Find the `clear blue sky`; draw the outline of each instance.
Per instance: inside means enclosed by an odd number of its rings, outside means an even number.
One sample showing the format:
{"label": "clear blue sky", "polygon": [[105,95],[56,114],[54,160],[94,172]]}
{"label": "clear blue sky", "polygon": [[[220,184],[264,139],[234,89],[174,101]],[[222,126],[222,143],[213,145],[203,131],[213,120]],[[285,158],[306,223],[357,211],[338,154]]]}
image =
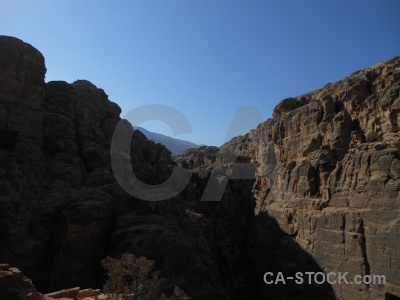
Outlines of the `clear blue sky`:
{"label": "clear blue sky", "polygon": [[[276,1],[160,0],[102,1],[98,0],[40,1],[0,0],[0,34],[15,36],[31,44],[41,51],[45,57],[47,69],[46,81],[61,80],[72,82],[78,79],[86,79],[105,90],[111,100],[119,104],[123,111],[122,115],[134,108],[144,104],[167,104],[181,111],[190,121],[193,132],[175,137],[199,143],[219,146],[223,143],[237,106],[258,106],[264,120],[270,117],[273,109],[280,100],[319,88],[330,82],[336,81],[355,71],[389,59],[400,54],[400,0],[314,0]],[[142,126],[150,130],[171,135],[171,130],[159,121],[143,122]]]}

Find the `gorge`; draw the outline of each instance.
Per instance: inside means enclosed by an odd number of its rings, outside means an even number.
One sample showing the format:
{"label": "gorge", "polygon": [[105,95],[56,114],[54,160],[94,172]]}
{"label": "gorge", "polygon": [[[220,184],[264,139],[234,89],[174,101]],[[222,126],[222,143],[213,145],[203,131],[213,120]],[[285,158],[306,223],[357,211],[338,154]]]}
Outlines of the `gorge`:
{"label": "gorge", "polygon": [[[101,288],[106,277],[99,261],[106,256],[120,257],[124,253],[133,253],[153,260],[166,279],[165,289],[178,285],[193,299],[395,299],[400,296],[400,93],[400,56],[359,71],[339,81],[300,96],[282,100],[274,109],[273,116],[246,135],[236,137],[220,147],[205,146],[187,150],[173,159],[168,149],[151,141],[120,117],[121,110],[117,104],[110,101],[104,91],[88,81],[80,80],[70,83],[60,81],[44,82],[46,70],[43,55],[32,46],[14,37],[0,35],[0,262],[19,268],[33,283],[39,292],[45,293],[67,288]],[[131,196],[116,181],[111,166],[110,145],[114,129],[120,121],[132,136],[129,158],[134,172],[139,179],[148,184],[158,184],[168,179],[174,167],[179,166],[192,172],[191,182],[177,197],[163,201],[144,201]],[[271,285],[264,283],[265,272],[279,273],[292,277],[297,272],[348,272],[349,279],[359,275],[385,275],[386,284],[297,284],[293,282]],[[218,182],[228,184],[220,202],[200,201],[212,171]],[[255,180],[229,179],[234,163],[250,163],[254,166]],[[0,298],[5,300],[7,287],[0,281]]]}

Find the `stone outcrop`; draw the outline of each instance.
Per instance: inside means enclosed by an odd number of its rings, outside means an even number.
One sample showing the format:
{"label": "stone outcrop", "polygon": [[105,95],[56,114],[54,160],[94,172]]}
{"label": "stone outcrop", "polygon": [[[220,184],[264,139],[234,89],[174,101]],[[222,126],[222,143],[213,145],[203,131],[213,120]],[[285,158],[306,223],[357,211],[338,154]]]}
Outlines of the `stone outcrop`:
{"label": "stone outcrop", "polygon": [[43,56],[31,46],[15,38],[0,36],[1,77],[0,117],[0,262],[6,262],[16,266],[35,282],[36,287],[43,293],[74,287],[91,288],[102,287],[105,277],[100,261],[108,255],[119,255],[124,252],[133,252],[156,260],[156,266],[167,279],[166,288],[179,286],[198,299],[225,296],[215,256],[213,255],[208,224],[192,215],[186,214],[182,196],[178,196],[170,201],[150,202],[134,198],[121,188],[114,177],[110,161],[110,145],[115,126],[121,121],[126,131],[132,136],[130,156],[133,171],[140,180],[149,184],[155,184],[165,181],[169,176],[174,166],[170,151],[163,146],[147,140],[145,136],[119,117],[120,109],[116,104],[110,101],[104,91],[86,80],[78,80],[71,84],[62,81],[44,82],[45,68]]}
{"label": "stone outcrop", "polygon": [[0,299],[9,300],[42,300],[43,296],[39,293],[37,291],[31,280],[23,275],[21,271],[17,268],[12,267],[7,264],[0,264]]}
{"label": "stone outcrop", "polygon": [[101,293],[102,292],[98,289],[95,290],[91,289],[83,289],[85,290],[80,290],[76,296],[76,298],[80,299],[84,299],[86,298],[99,296]]}
{"label": "stone outcrop", "polygon": [[[400,117],[397,104],[400,100],[400,57],[354,73],[344,79],[317,91],[298,97],[298,101],[306,104],[296,109],[279,114],[259,127],[249,139],[249,144],[261,142],[274,146],[278,164],[274,166],[259,169],[257,181],[254,191],[257,196],[257,211],[266,211],[277,220],[283,230],[296,236],[296,241],[315,258],[325,271],[348,271],[351,277],[358,275],[386,275],[387,285],[374,284],[334,286],[337,295],[345,298],[368,297],[372,299],[383,298],[390,288],[399,297],[400,265],[397,259],[400,240],[396,233],[400,231],[400,218],[396,213],[400,207],[398,192],[400,188],[399,148],[400,132],[397,124]],[[266,151],[254,145],[254,158],[262,165],[268,165],[263,159]],[[273,176],[266,175],[271,169]],[[263,187],[261,181],[269,182]]]}
{"label": "stone outcrop", "polygon": [[198,145],[188,141],[170,137],[168,136],[153,132],[147,130],[141,127],[135,127],[133,128],[143,133],[148,139],[161,144],[171,151],[172,156],[175,156],[191,148],[197,148],[200,146]]}
{"label": "stone outcrop", "polygon": [[[338,298],[383,299],[391,295],[400,296],[400,264],[398,259],[400,240],[398,234],[400,229],[399,202],[400,178],[400,136],[398,103],[400,103],[400,57],[352,74],[346,78],[323,88],[300,96],[283,100],[275,109],[272,118],[261,124],[247,135],[233,139],[222,147],[216,155],[216,163],[211,167],[222,170],[226,175],[232,162],[251,162],[257,167],[256,178],[251,192],[254,196],[254,212],[256,221],[251,241],[256,249],[270,241],[266,222],[261,220],[267,215],[277,222],[280,228],[321,266],[325,272],[348,272],[351,279],[356,275],[386,275],[386,284],[374,284],[332,285]],[[262,254],[256,252],[252,258],[260,273],[268,268],[268,264],[263,264]],[[197,173],[202,174],[202,168],[211,168],[203,164]],[[287,243],[287,240],[280,240],[278,244]],[[236,184],[236,194],[240,193]],[[178,158],[178,162],[185,158]]]}
{"label": "stone outcrop", "polygon": [[75,287],[75,288],[66,289],[58,291],[51,293],[46,294],[45,296],[48,298],[58,299],[61,298],[77,298],[78,294],[80,293],[80,289],[79,287]]}
{"label": "stone outcrop", "polygon": [[[43,56],[31,46],[15,38],[0,35],[0,262],[13,264],[31,278],[41,293],[77,287],[100,288],[106,277],[99,261],[108,255],[119,257],[126,251],[154,260],[156,268],[166,280],[164,286],[167,291],[178,285],[193,299],[326,299],[345,298],[383,299],[385,294],[400,296],[398,251],[400,226],[398,192],[400,171],[399,148],[400,58],[355,73],[344,79],[302,96],[285,99],[275,109],[273,117],[245,136],[239,136],[219,148],[206,146],[186,151],[172,160],[170,152],[163,146],[147,140],[145,136],[119,117],[120,109],[103,91],[84,79],[69,83],[61,81],[44,82],[45,67]],[[191,180],[185,190],[173,198],[165,201],[143,201],[128,194],[118,183],[111,166],[111,143],[117,123],[131,136],[130,152],[122,157],[140,180],[148,184],[165,182],[176,165],[193,171]],[[287,276],[306,271],[315,272],[349,272],[349,276],[360,275],[385,275],[388,283],[379,285],[286,284],[268,285],[263,282],[264,272],[282,272]],[[216,185],[228,184],[220,202],[200,201],[212,174],[217,176]],[[235,171],[234,162],[253,164],[256,175],[252,180],[228,179]],[[18,290],[36,294],[27,278]]]}

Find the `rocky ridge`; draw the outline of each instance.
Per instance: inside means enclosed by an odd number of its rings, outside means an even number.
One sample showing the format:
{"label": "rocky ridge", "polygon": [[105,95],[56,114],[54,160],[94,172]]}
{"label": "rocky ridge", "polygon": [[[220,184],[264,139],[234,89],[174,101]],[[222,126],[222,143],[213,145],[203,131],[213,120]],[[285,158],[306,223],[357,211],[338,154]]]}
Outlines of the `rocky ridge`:
{"label": "rocky ridge", "polygon": [[32,279],[39,291],[43,293],[79,286],[83,288],[100,287],[106,278],[99,262],[107,255],[119,256],[125,252],[132,252],[155,260],[157,269],[161,270],[166,278],[165,289],[181,286],[196,299],[218,297],[224,294],[216,261],[211,249],[207,223],[191,215],[184,215],[183,199],[180,195],[169,201],[149,202],[132,197],[119,186],[112,172],[110,161],[110,143],[115,126],[121,121],[126,131],[132,136],[130,158],[136,177],[149,184],[157,184],[168,178],[175,164],[171,158],[171,153],[163,146],[146,139],[142,133],[135,131],[127,121],[119,119],[120,108],[110,100],[103,90],[84,80],[78,80],[71,84],[61,81],[44,82],[46,68],[42,54],[31,46],[16,38],[1,35],[0,40],[0,142],[0,261],[16,266]]}
{"label": "rocky ridge", "polygon": [[149,131],[141,127],[134,127],[134,129],[139,131],[143,133],[148,139],[153,141],[157,143],[161,143],[162,145],[166,146],[167,149],[171,151],[172,156],[175,156],[190,148],[197,148],[200,146],[198,145],[188,141],[170,137],[165,135]]}
{"label": "rocky ridge", "polygon": [[[234,138],[220,148],[206,146],[188,150],[172,160],[171,154],[165,147],[148,140],[126,121],[119,119],[120,109],[103,91],[88,81],[80,80],[71,84],[61,81],[44,83],[45,68],[43,55],[31,46],[15,38],[0,36],[0,262],[9,263],[17,267],[33,280],[38,290],[43,293],[72,287],[97,288],[105,281],[99,261],[107,255],[118,257],[127,251],[153,259],[166,278],[165,289],[178,285],[193,299],[327,299],[360,297],[374,299],[385,298],[385,293],[399,296],[399,267],[397,250],[399,229],[397,191],[399,167],[398,140],[399,58],[355,73],[343,80],[302,96],[283,100],[275,109],[273,118],[261,124],[247,135]],[[113,174],[110,161],[110,144],[115,127],[120,121],[132,137],[129,156],[134,174],[149,185],[167,180],[175,164],[193,171],[191,182],[181,194],[167,201],[143,201],[128,194],[118,184]],[[289,275],[299,271],[348,271],[352,274],[383,274],[387,276],[387,285],[298,285],[291,283],[284,285],[265,285],[262,275],[267,271]],[[227,182],[227,187],[220,202],[200,201],[212,171],[221,183]],[[256,168],[256,180],[227,180],[235,161],[252,163]]]}
{"label": "rocky ridge", "polygon": [[[318,90],[296,97],[285,99],[276,106],[272,118],[261,124],[248,134],[233,139],[221,147],[217,153],[213,153],[215,163],[211,166],[201,162],[195,173],[202,177],[205,168],[218,170],[216,173],[226,177],[236,156],[236,162],[249,162],[256,166],[256,179],[251,190],[255,200],[254,213],[257,217],[266,214],[276,220],[280,228],[289,236],[319,264],[325,272],[349,272],[349,278],[359,275],[386,275],[386,284],[332,285],[338,298],[349,299],[383,299],[392,295],[400,297],[400,263],[399,259],[400,205],[399,197],[400,183],[400,127],[400,57],[354,73],[344,79]],[[266,243],[269,236],[263,232],[266,225],[259,221],[252,230],[259,233],[254,236],[255,248]],[[197,164],[196,153],[178,155],[177,161],[183,168]],[[253,257],[260,275],[269,267],[262,263],[262,257],[257,255]]]}

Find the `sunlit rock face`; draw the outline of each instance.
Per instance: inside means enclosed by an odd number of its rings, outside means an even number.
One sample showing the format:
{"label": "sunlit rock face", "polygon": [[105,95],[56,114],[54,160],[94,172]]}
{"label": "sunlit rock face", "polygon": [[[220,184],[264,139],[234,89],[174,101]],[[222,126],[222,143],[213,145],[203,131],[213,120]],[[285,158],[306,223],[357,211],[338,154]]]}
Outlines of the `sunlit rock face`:
{"label": "sunlit rock face", "polygon": [[[285,99],[276,106],[272,118],[261,124],[247,135],[235,138],[221,147],[216,156],[214,168],[229,168],[229,158],[237,157],[244,161],[251,162],[257,167],[256,178],[252,190],[255,201],[254,215],[266,214],[276,220],[282,230],[293,238],[326,272],[349,272],[349,278],[359,275],[386,275],[386,284],[333,285],[337,297],[348,299],[364,298],[375,299],[385,299],[385,294],[400,296],[400,263],[399,259],[400,231],[400,201],[398,197],[400,188],[400,162],[399,157],[400,141],[400,57],[396,58],[367,69],[355,72],[342,80],[327,85],[323,88],[297,97]],[[191,153],[186,162],[180,157],[177,161],[182,165],[189,165],[195,154]],[[257,244],[269,238],[257,233],[254,238]],[[259,222],[255,228],[257,232],[266,224]],[[198,175],[203,173],[204,167],[199,167]],[[260,269],[268,269],[261,264]]]}
{"label": "sunlit rock face", "polygon": [[[397,199],[399,182],[399,99],[400,62],[398,58],[352,74],[345,79],[304,95],[283,100],[275,109],[273,118],[261,124],[247,135],[235,138],[221,147],[202,147],[184,152],[172,161],[170,150],[149,140],[126,121],[119,118],[120,107],[109,100],[105,92],[86,80],[67,83],[62,81],[44,82],[45,70],[44,58],[35,48],[13,37],[0,36],[0,263],[9,263],[24,272],[42,293],[73,287],[98,288],[104,283],[104,271],[100,266],[100,260],[108,255],[117,257],[128,252],[154,259],[157,268],[166,279],[165,288],[181,287],[192,299],[312,299],[356,298],[384,299],[386,293],[399,296],[399,203]],[[172,199],[161,201],[144,201],[130,195],[118,183],[111,168],[110,146],[114,130],[120,121],[131,140],[130,153],[123,160],[144,183],[157,184],[165,181],[177,165],[193,171],[192,179],[185,190]],[[368,274],[384,274],[388,283],[379,285],[298,285],[291,283],[284,285],[265,285],[262,275],[269,271],[290,275],[296,272],[349,272],[349,276]],[[218,177],[218,184],[226,186],[222,199],[216,202],[200,201],[213,171]],[[254,164],[256,174],[253,180],[229,180],[235,162]]]}

